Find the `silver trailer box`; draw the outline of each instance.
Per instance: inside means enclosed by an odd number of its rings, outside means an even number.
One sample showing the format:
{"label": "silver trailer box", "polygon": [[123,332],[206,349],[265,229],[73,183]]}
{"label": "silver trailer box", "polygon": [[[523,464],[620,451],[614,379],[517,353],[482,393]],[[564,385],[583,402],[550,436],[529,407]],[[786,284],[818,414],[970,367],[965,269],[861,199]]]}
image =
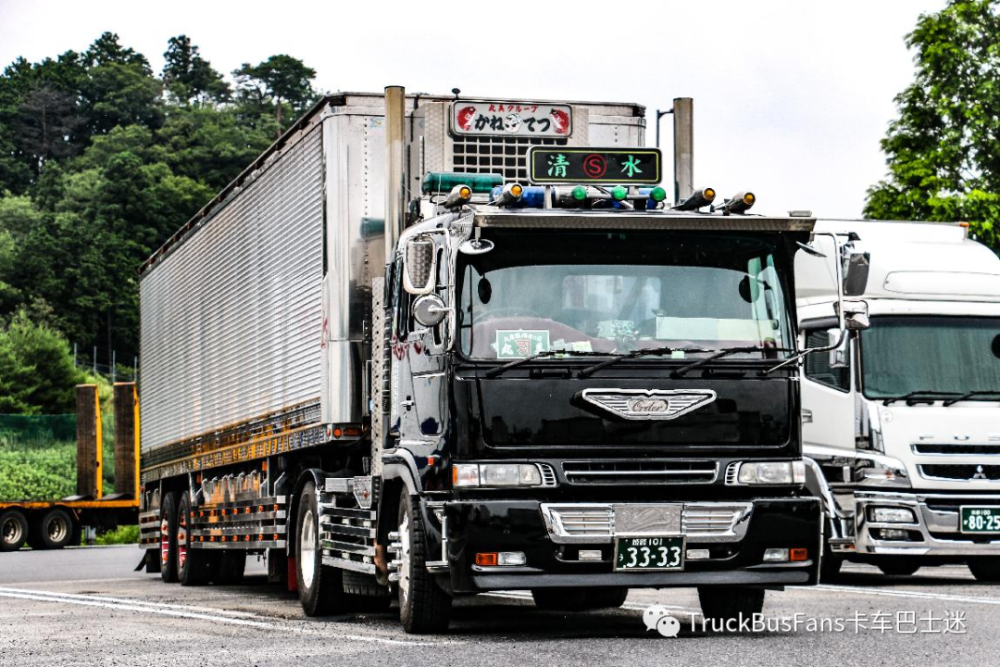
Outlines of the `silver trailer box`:
{"label": "silver trailer box", "polygon": [[[140,284],[141,344],[140,401],[144,480],[184,471],[170,462],[224,447],[256,442],[269,433],[296,428],[361,424],[368,407],[364,389],[372,279],[383,274],[384,160],[383,94],[345,93],[325,98],[177,233],[143,267]],[[407,97],[410,199],[419,197],[420,180],[427,171],[498,172],[524,182],[523,156],[531,145],[643,145],[645,109],[636,105],[588,103],[552,103],[572,107],[573,128],[565,137],[551,138],[451,132],[448,119],[456,104],[484,104],[440,96],[412,95]],[[303,447],[324,440],[315,435],[296,440]],[[165,466],[160,474],[146,474],[148,467]],[[260,457],[281,450],[261,447]]]}

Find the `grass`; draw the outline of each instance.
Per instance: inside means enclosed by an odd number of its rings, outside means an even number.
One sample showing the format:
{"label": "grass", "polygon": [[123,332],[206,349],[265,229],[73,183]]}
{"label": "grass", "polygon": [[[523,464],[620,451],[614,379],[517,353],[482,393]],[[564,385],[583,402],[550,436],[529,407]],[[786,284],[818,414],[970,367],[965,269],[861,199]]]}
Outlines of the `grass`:
{"label": "grass", "polygon": [[97,536],[97,545],[137,544],[139,540],[139,525],[122,525]]}
{"label": "grass", "polygon": [[[66,428],[45,428],[46,416],[38,416],[30,429],[16,429],[8,427],[0,430],[0,501],[41,500],[55,500],[76,494],[76,441],[57,438],[56,434]],[[103,474],[105,494],[113,492],[113,426],[111,415],[106,415],[104,422]],[[65,416],[51,416],[53,423],[56,419],[65,420]]]}

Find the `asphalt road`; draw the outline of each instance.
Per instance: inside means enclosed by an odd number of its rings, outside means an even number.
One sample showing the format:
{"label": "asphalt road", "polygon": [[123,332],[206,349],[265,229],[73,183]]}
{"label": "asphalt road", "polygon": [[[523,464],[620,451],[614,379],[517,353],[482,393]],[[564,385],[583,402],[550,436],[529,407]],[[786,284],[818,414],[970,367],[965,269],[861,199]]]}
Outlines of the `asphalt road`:
{"label": "asphalt road", "polygon": [[[411,638],[400,630],[395,611],[316,619],[304,619],[295,596],[267,584],[262,565],[255,562],[242,586],[191,588],[162,584],[158,576],[132,572],[141,555],[134,546],[0,554],[0,665],[34,666],[77,665],[316,665],[501,666],[556,665],[794,665],[850,667],[855,665],[958,666],[999,664],[1000,586],[978,584],[964,567],[925,568],[912,577],[884,577],[871,567],[849,566],[837,585],[769,593],[763,612],[770,629],[731,632],[702,630],[694,590],[634,590],[623,609],[572,614],[538,611],[521,592],[482,596],[457,602],[449,635]],[[643,625],[642,612],[653,603],[667,606],[682,628],[678,637],[666,639]],[[827,624],[826,632],[810,628],[810,622]]]}

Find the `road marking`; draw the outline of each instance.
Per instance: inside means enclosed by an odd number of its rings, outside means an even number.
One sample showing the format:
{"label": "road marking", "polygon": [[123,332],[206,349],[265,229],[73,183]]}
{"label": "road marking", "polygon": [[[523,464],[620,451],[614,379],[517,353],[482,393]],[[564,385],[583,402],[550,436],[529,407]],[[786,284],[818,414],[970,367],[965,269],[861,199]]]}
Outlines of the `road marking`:
{"label": "road marking", "polygon": [[30,589],[16,588],[2,588],[0,591],[51,597],[59,599],[66,598],[130,605],[176,609],[199,613],[218,614],[223,614],[235,617],[269,620],[269,618],[252,613],[233,610],[155,602],[123,598],[107,597],[94,594],[77,594]]}
{"label": "road marking", "polygon": [[791,586],[787,588],[806,591],[817,590],[844,593],[851,593],[863,595],[936,600],[976,604],[1000,605],[1000,599],[932,593],[913,591],[900,591],[884,589],[826,585],[820,585],[813,587],[807,587]]}
{"label": "road marking", "polygon": [[[180,618],[286,632],[290,631],[300,634],[330,634],[315,629],[298,627],[285,623],[279,623],[251,619],[264,618],[250,614],[251,618],[237,618],[220,614],[218,610],[212,610],[216,613],[204,613],[193,611],[180,605],[163,604],[143,601],[70,594],[54,593],[43,591],[20,589],[0,588],[0,597],[52,603],[72,604],[116,610],[148,613]],[[353,641],[408,646],[435,646],[447,643],[452,644],[457,642],[432,642],[394,639],[357,635],[349,635],[337,634],[335,638]]]}

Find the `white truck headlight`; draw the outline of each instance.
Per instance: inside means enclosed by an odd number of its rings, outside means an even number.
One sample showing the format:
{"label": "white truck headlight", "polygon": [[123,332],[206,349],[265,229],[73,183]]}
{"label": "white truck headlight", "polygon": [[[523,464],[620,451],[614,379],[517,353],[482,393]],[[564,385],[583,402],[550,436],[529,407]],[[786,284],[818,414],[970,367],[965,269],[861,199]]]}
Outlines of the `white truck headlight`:
{"label": "white truck headlight", "polygon": [[754,485],[772,485],[805,484],[805,465],[803,461],[764,461],[762,462],[744,462],[740,464],[738,479],[739,484]]}
{"label": "white truck headlight", "polygon": [[871,509],[871,521],[878,523],[915,523],[916,519],[911,509],[900,507],[875,507]]}
{"label": "white truck headlight", "polygon": [[491,463],[487,464],[453,464],[453,487],[526,487],[539,486],[543,483],[540,469],[534,464],[500,463]]}

